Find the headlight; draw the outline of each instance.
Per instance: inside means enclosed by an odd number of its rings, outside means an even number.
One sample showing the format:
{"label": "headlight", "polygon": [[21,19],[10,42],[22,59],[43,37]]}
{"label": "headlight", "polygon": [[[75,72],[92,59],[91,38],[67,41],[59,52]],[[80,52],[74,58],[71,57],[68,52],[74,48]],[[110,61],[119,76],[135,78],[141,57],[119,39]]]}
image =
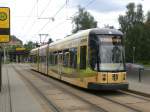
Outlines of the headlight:
{"label": "headlight", "polygon": [[106,79],[106,74],[103,74],[102,76],[102,80],[105,81]]}

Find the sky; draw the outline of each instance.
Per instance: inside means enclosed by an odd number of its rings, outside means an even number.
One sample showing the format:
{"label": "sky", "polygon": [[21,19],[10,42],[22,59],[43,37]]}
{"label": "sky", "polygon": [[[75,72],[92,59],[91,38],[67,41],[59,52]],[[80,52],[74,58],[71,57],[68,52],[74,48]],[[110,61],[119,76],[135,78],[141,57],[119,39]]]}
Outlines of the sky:
{"label": "sky", "polygon": [[[55,41],[59,39],[63,39],[65,36],[70,35],[73,27],[72,24],[71,18],[75,15],[76,15],[78,10],[78,6],[84,7],[95,19],[98,23],[98,27],[102,28],[106,25],[114,26],[117,30],[120,27],[118,21],[119,14],[120,15],[124,15],[126,11],[126,5],[131,2],[133,2],[137,5],[139,3],[143,5],[143,9],[145,14],[150,8],[149,6],[150,2],[149,0],[0,0],[0,7],[10,7],[11,13],[11,35],[14,35],[25,43],[29,41],[38,42],[45,42],[50,38]],[[42,35],[40,40],[40,38],[39,34],[48,34],[48,36]]]}

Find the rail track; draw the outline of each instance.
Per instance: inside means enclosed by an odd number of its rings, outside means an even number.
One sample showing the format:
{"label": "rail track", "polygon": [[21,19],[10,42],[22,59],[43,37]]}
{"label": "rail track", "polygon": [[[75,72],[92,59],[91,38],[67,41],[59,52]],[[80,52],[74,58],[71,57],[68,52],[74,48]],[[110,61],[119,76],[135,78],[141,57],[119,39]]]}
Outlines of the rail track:
{"label": "rail track", "polygon": [[53,112],[62,112],[60,108],[58,107],[56,107],[58,106],[53,103],[52,102],[52,101],[47,98],[34,84],[26,77],[18,70],[14,67],[13,67],[15,70],[22,78],[24,80],[31,85],[33,89],[37,92],[40,97],[45,100],[50,108],[50,110],[51,108]]}
{"label": "rail track", "polygon": [[[54,102],[49,99],[51,98],[49,98],[42,92],[41,91],[38,87],[34,86],[36,85],[32,83],[34,82],[29,81],[31,80],[29,79],[28,78],[24,76],[24,74],[17,69],[15,68],[17,67],[13,67],[18,74],[23,78],[23,80],[27,81],[36,91],[40,96],[41,97],[49,104],[49,106],[52,110],[52,111],[57,112],[61,112],[65,111],[63,110],[58,106],[54,103],[52,103]],[[66,92],[66,93],[70,94],[76,98],[83,101],[85,103],[91,106],[92,109],[90,110],[93,112],[108,112],[108,111],[104,109],[99,106],[96,105],[77,95],[72,93],[73,92],[67,91],[63,88],[59,87],[60,90],[61,88],[61,90]],[[52,82],[49,83],[52,84],[53,84],[55,88],[59,88],[57,87],[59,86],[55,87],[57,86]],[[46,81],[45,78],[42,78],[38,76],[38,77],[44,81]],[[29,71],[28,72],[29,74]]]}
{"label": "rail track", "polygon": [[145,93],[137,91],[134,91],[129,89],[129,90],[123,92],[126,92],[138,95],[149,98],[150,100],[150,94]]}
{"label": "rail track", "polygon": [[141,99],[148,101],[150,101],[150,95],[148,94],[143,93],[135,91],[129,90],[124,91],[126,90],[118,90],[119,93],[120,91],[120,93],[128,95]]}
{"label": "rail track", "polygon": [[8,85],[8,89],[9,101],[10,102],[9,106],[10,112],[13,112],[12,103],[11,91],[10,86],[10,82],[8,74],[9,73],[8,68],[6,68],[6,72]]}
{"label": "rail track", "polygon": [[[142,112],[134,107],[132,107],[128,105],[118,102],[109,98],[105,96],[97,95],[98,96],[113,103],[120,105],[129,109],[135,112]],[[75,96],[80,97],[82,100],[86,101],[87,101],[91,103],[93,101],[88,101],[87,99],[85,100],[85,96],[84,98],[83,96],[78,94],[79,93],[73,92],[72,94],[72,91],[67,91],[71,89],[66,89],[61,86],[61,90],[62,89],[70,93]],[[43,78],[42,79],[42,80],[47,81],[47,79]],[[59,85],[55,83],[54,83],[52,84]],[[94,95],[96,95],[95,93]],[[60,88],[60,87],[59,86],[59,88]],[[93,93],[93,92],[92,91],[92,93]]]}
{"label": "rail track", "polygon": [[[48,78],[43,75],[41,75],[38,73],[34,71],[29,70],[28,66],[26,69],[22,66],[20,66],[21,70],[23,70],[39,79],[40,80],[54,86],[54,87],[66,92],[66,94],[69,94],[75,98],[80,100],[86,104],[90,105],[95,110],[91,112],[96,112],[114,112],[112,111],[117,112],[149,112],[150,110],[150,109],[148,106],[145,108],[140,107],[139,104],[145,103],[146,104],[150,104],[150,99],[147,97],[124,91],[116,91],[111,94],[109,93],[106,94],[102,92],[92,91],[81,90],[81,89],[71,86],[69,86],[65,83],[55,80],[51,78]],[[27,81],[33,85],[36,90],[37,88],[37,90],[45,100],[49,100],[47,101],[48,103],[50,99],[49,99],[35,86],[31,80],[24,76],[22,72],[21,72],[15,67],[13,68]],[[60,112],[61,111],[65,111],[60,108],[55,103],[51,103],[54,101],[50,101],[50,105],[54,106],[54,108],[59,109],[56,111]],[[124,99],[125,99],[127,98],[130,100],[125,102]]]}

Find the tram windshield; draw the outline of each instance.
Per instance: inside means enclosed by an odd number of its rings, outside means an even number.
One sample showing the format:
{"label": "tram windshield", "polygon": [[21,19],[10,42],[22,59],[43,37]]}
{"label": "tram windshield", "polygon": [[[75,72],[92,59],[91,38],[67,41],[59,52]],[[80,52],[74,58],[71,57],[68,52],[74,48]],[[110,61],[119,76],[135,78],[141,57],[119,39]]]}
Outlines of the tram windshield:
{"label": "tram windshield", "polygon": [[121,71],[125,70],[124,55],[124,50],[122,42],[122,38],[121,36],[101,35],[95,35],[95,36],[90,38],[89,45],[90,50],[89,55],[91,68],[94,70],[99,71]]}

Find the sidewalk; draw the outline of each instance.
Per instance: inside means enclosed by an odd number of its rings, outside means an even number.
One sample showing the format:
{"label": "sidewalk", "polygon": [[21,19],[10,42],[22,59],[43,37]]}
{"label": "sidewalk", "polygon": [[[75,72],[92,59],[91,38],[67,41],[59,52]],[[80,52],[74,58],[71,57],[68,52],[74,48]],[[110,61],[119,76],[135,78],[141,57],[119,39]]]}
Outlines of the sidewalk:
{"label": "sidewalk", "polygon": [[148,84],[142,83],[144,82],[139,82],[135,80],[132,80],[128,79],[129,85],[129,89],[133,91],[138,91],[136,92],[144,93],[150,95],[150,85]]}
{"label": "sidewalk", "polygon": [[43,112],[41,105],[38,102],[25,84],[20,78],[19,76],[10,65],[3,65],[2,70],[2,92],[0,94],[0,112]]}

